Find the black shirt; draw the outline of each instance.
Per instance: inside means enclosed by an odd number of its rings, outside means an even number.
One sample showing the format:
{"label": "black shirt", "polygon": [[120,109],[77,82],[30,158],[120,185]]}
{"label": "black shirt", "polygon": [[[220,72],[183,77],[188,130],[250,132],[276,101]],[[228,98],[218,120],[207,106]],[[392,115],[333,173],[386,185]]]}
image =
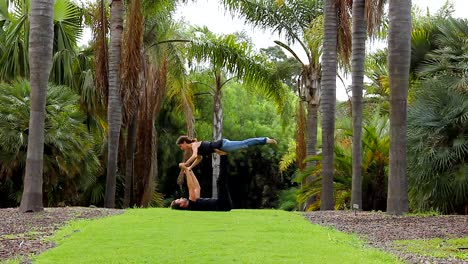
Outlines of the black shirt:
{"label": "black shirt", "polygon": [[187,210],[200,211],[228,211],[232,210],[230,205],[228,206],[222,202],[218,199],[212,198],[200,198],[195,201],[189,200],[189,204],[188,205]]}
{"label": "black shirt", "polygon": [[206,141],[202,141],[198,149],[198,155],[202,155],[203,156],[211,154],[215,152],[215,149],[221,149],[223,142],[222,138],[221,140],[214,141],[212,142]]}

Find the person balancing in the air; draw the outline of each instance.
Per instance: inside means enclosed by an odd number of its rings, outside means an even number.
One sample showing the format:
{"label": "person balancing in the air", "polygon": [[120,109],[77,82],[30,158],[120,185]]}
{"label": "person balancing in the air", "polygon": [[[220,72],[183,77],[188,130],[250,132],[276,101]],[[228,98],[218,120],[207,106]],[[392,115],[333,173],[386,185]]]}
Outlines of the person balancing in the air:
{"label": "person balancing in the air", "polygon": [[190,170],[199,163],[204,155],[208,155],[214,153],[221,155],[225,155],[229,152],[233,151],[247,148],[251,146],[259,145],[272,144],[277,144],[277,141],[273,139],[267,137],[251,138],[240,141],[232,141],[227,139],[223,139],[211,142],[207,141],[198,141],[194,139],[187,136],[181,136],[177,139],[176,143],[181,150],[191,150],[192,154],[190,158],[184,162],[180,163],[179,166],[183,165]]}

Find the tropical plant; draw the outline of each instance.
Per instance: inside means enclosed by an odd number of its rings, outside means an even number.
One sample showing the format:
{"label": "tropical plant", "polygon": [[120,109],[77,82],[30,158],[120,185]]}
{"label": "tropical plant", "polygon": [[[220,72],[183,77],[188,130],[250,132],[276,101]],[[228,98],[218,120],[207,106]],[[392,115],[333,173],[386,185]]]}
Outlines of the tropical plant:
{"label": "tropical plant", "polygon": [[[143,45],[142,49],[144,56],[142,76],[145,76],[146,80],[142,85],[139,97],[140,106],[137,112],[137,126],[135,144],[133,178],[133,203],[139,206],[146,206],[158,204],[158,200],[153,200],[160,196],[158,184],[162,174],[168,173],[158,168],[168,166],[159,162],[158,145],[160,141],[159,134],[163,133],[155,123],[162,110],[164,105],[173,107],[171,111],[184,114],[186,128],[185,132],[174,133],[178,135],[185,133],[193,137],[193,107],[191,86],[186,84],[185,56],[181,46],[188,42],[185,38],[181,36],[182,28],[180,24],[174,23],[172,15],[176,7],[177,1],[142,1],[142,10],[145,20],[143,27]],[[127,140],[127,154],[129,149],[130,136]],[[135,34],[132,30],[129,35],[131,40]],[[176,138],[171,141],[172,150]],[[124,72],[129,70],[125,68]]]}
{"label": "tropical plant", "polygon": [[452,77],[449,81],[449,86],[460,91],[466,91],[468,84],[466,69],[468,62],[466,55],[468,51],[468,48],[465,41],[468,36],[468,20],[464,19],[459,19],[449,18],[439,22],[434,33],[433,48],[425,57],[425,58],[418,67],[417,72],[421,78],[426,79],[430,78],[435,75],[443,75]]}
{"label": "tropical plant", "polygon": [[422,81],[420,87],[416,89],[414,101],[409,110],[408,117],[409,164],[409,190],[411,206],[416,210],[436,210],[444,213],[463,212],[463,207],[466,203],[467,178],[465,165],[467,152],[466,139],[466,123],[467,117],[466,92],[468,88],[466,73],[467,60],[465,55],[467,51],[463,41],[468,35],[468,24],[467,20],[446,19],[438,19],[439,23],[433,28],[430,40],[433,48],[427,52],[416,69]]}
{"label": "tropical plant", "polygon": [[[95,149],[100,140],[89,133],[85,122],[85,117],[79,107],[79,96],[68,88],[63,86],[50,85],[47,91],[47,98],[45,104],[46,113],[44,127],[43,156],[44,186],[44,198],[33,196],[42,203],[43,199],[47,206],[68,205],[76,205],[82,202],[81,192],[87,191],[87,187],[91,188],[96,182],[96,177],[99,173],[100,164],[96,154],[99,149]],[[12,186],[9,199],[11,205],[16,206],[21,196],[19,190],[22,178],[25,173],[25,166],[27,158],[27,149],[31,131],[28,127],[31,100],[30,95],[31,90],[27,81],[22,80],[8,84],[4,83],[0,84],[0,181],[6,186]],[[102,198],[91,202],[99,202]],[[38,187],[42,189],[42,184]]]}
{"label": "tropical plant", "polygon": [[322,121],[322,181],[321,204],[321,210],[334,210],[333,185],[334,178],[333,171],[334,149],[335,115],[336,92],[337,58],[337,15],[335,1],[329,0],[324,1],[324,30],[323,47],[322,68],[322,97],[321,101]]}
{"label": "tropical plant", "polygon": [[[87,70],[80,62],[79,56],[82,54],[76,52],[77,46],[76,42],[82,33],[82,28],[83,10],[69,0],[58,0],[53,2],[53,33],[49,34],[53,37],[53,60],[52,69],[50,75],[50,81],[59,84],[64,84],[74,89],[78,89],[81,83],[77,77]],[[0,80],[4,81],[8,81],[20,78],[29,77],[28,41],[30,34],[30,20],[31,4],[30,0],[22,0],[18,1],[4,1],[6,9],[2,12],[4,20],[0,34],[1,51],[0,62],[3,66],[0,70]]]}
{"label": "tropical plant", "polygon": [[361,143],[362,131],[363,107],[363,88],[366,38],[367,37],[366,30],[370,37],[373,37],[375,31],[380,27],[385,0],[372,0],[368,1],[360,0],[354,0],[352,7],[352,15],[353,19],[352,28],[352,58],[351,62],[352,88],[352,106],[353,128],[353,176],[352,199],[352,205],[362,209],[362,162],[361,157],[362,147]]}
{"label": "tropical plant", "polygon": [[385,47],[385,49],[380,49],[366,56],[365,71],[365,75],[369,81],[365,86],[365,93],[368,98],[366,99],[372,99],[380,105],[384,102],[388,100],[390,92],[389,91],[388,66],[387,59],[388,55],[388,51]]}
{"label": "tropical plant", "polygon": [[[144,95],[141,99],[142,88],[146,88],[142,79],[146,76],[148,83],[154,83],[153,77],[158,75],[153,73],[156,69],[151,69],[147,72],[144,72],[144,56],[142,55],[144,30],[142,9],[140,0],[130,2],[126,16],[123,35],[122,55],[122,62],[120,66],[120,70],[121,88],[120,92],[122,100],[122,120],[127,132],[127,136],[125,148],[125,182],[124,207],[128,207],[130,203],[133,178],[134,161],[138,121],[138,112],[140,104],[140,100],[149,100],[143,103],[142,108],[148,107],[148,102],[159,98],[154,94],[148,94],[148,91],[144,90]],[[144,114],[151,116],[152,111],[149,109],[141,109]],[[145,121],[150,123],[151,127],[154,120],[145,116]],[[151,160],[152,155],[144,155],[149,159],[142,161],[146,163]],[[145,185],[152,189],[152,185],[154,180],[146,183]],[[152,197],[152,190],[151,190],[147,196]],[[153,137],[152,134],[146,136]],[[148,201],[143,204],[148,204]]]}
{"label": "tropical plant", "polygon": [[388,49],[388,63],[390,86],[390,162],[388,186],[387,208],[387,212],[391,214],[402,214],[408,212],[408,199],[407,180],[406,141],[407,98],[409,83],[409,77],[411,53],[411,3],[406,1],[389,0],[389,18]]}
{"label": "tropical plant", "polygon": [[[279,41],[275,41],[276,44],[289,51],[294,58],[302,64],[302,71],[298,86],[301,99],[307,102],[307,132],[303,134],[307,137],[305,146],[307,155],[316,155],[317,129],[317,115],[321,94],[321,79],[322,69],[319,59],[322,53],[323,18],[322,14],[323,10],[323,6],[320,1],[224,1],[224,3],[231,11],[240,13],[249,22],[258,27],[265,29],[270,29],[277,33],[282,34],[286,37],[288,44]],[[349,1],[337,1],[335,17],[338,19],[337,32],[338,37],[337,50],[340,55],[339,60],[344,65],[348,64],[351,45],[351,39],[349,19]],[[287,45],[291,43],[298,43],[302,48],[307,57],[307,62],[304,62],[290,46]],[[303,146],[300,143],[298,147]],[[313,165],[311,162],[308,166]]]}
{"label": "tropical plant", "polygon": [[109,129],[108,132],[108,148],[107,171],[106,184],[105,201],[104,206],[108,208],[115,208],[116,182],[117,166],[120,132],[122,121],[122,105],[120,93],[120,65],[123,25],[123,1],[119,0],[112,0],[110,6],[111,14],[110,29],[109,62],[109,82],[108,103],[107,116]]}
{"label": "tropical plant", "polygon": [[[132,204],[138,206],[146,206],[157,204],[160,196],[155,193],[159,170],[157,153],[158,145],[158,132],[154,123],[166,98],[172,101],[169,105],[174,106],[173,111],[179,111],[181,107],[186,115],[188,135],[192,135],[193,125],[191,94],[190,87],[185,84],[185,60],[181,51],[177,44],[186,41],[180,40],[179,33],[180,25],[174,24],[172,17],[177,1],[132,1],[127,9],[122,43],[118,43],[121,49],[122,59],[117,78],[121,83],[118,94],[114,94],[116,100],[121,100],[122,116],[123,126],[122,135],[126,136],[125,140],[112,139],[115,150],[117,142],[121,142],[118,152],[113,154],[113,167],[125,171],[125,188],[123,206],[127,207]],[[95,31],[100,34],[98,50],[100,61],[98,69],[102,72],[106,72],[106,45],[100,30]],[[107,80],[103,78],[99,82],[99,86],[102,90],[101,94],[109,94],[106,86]],[[102,10],[100,26],[105,28],[106,20]],[[108,179],[114,185],[113,176]],[[113,123],[114,128],[118,127]]]}
{"label": "tropical plant", "polygon": [[298,210],[299,205],[296,198],[297,194],[297,187],[292,187],[292,188],[285,190],[281,191],[279,195],[279,204],[278,209],[289,211],[293,211]]}
{"label": "tropical plant", "polygon": [[[234,35],[218,36],[210,32],[205,28],[195,29],[200,35],[192,41],[188,51],[188,56],[189,60],[195,60],[199,62],[205,61],[210,63],[214,83],[212,91],[214,101],[213,104],[213,140],[218,140],[222,138],[223,111],[221,98],[223,86],[230,80],[235,77],[244,81],[251,91],[257,91],[273,98],[279,106],[283,105],[285,91],[284,87],[278,78],[273,73],[272,67],[263,56],[254,52],[251,45]],[[217,179],[219,174],[219,160],[218,155],[213,155],[213,179]],[[212,192],[213,197],[217,197],[217,193],[216,180],[213,180]],[[234,77],[226,78],[223,74],[230,74]]]}
{"label": "tropical plant", "polygon": [[53,0],[40,0],[32,2],[31,9],[31,17],[29,41],[29,58],[30,80],[32,85],[30,96],[31,100],[30,105],[30,114],[28,127],[28,140],[24,182],[23,189],[24,189],[19,210],[22,212],[34,212],[43,210],[42,196],[43,174],[44,138],[44,121],[46,113],[45,105],[47,89],[47,85],[52,64],[51,58],[52,56],[53,40],[49,37],[53,30]]}
{"label": "tropical plant", "polygon": [[[363,185],[362,194],[363,200],[360,209],[367,210],[385,210],[386,202],[386,186],[388,170],[389,144],[389,125],[388,118],[380,116],[378,111],[368,119],[364,121],[362,141],[362,167]],[[351,123],[348,118],[338,120],[338,127],[335,139],[336,142],[334,152],[335,159],[334,162],[334,209],[348,209],[353,207],[350,203],[352,186],[352,153],[351,144],[353,136]],[[314,156],[310,156],[305,160],[314,160],[318,163],[316,167],[311,167],[302,172],[298,172],[295,179],[296,183],[302,181],[304,177],[311,174],[316,176],[314,180],[302,186],[299,190],[297,198],[299,203],[309,199],[306,197],[320,197],[322,190],[321,184],[323,167],[321,166],[322,154]],[[306,210],[316,210],[320,208],[321,199],[317,199],[307,207]]]}
{"label": "tropical plant", "polygon": [[409,108],[408,115],[408,134],[409,178],[409,193],[411,208],[417,211],[435,210],[445,214],[454,213],[464,213],[468,195],[468,107],[467,85],[462,91],[449,86],[454,80],[453,76],[439,77],[422,82],[422,87],[418,89],[416,99]]}

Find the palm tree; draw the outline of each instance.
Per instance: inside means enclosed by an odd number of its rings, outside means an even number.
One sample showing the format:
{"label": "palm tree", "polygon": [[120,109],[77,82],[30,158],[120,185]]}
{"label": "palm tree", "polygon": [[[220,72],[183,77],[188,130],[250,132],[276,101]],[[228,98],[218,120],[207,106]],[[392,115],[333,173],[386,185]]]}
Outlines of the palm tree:
{"label": "palm tree", "polygon": [[[81,36],[83,28],[82,21],[85,13],[84,9],[79,7],[73,2],[69,0],[56,0],[54,4],[54,24],[53,47],[53,63],[49,79],[50,82],[60,85],[66,85],[82,95],[82,109],[87,113],[88,117],[87,122],[91,129],[97,128],[102,130],[101,121],[103,114],[99,96],[95,96],[95,91],[93,83],[94,74],[93,67],[93,55],[90,49],[78,50],[77,43],[77,39]],[[0,31],[0,62],[4,67],[0,67],[0,80],[11,82],[16,79],[27,78],[29,74],[28,50],[27,41],[29,34],[29,18],[30,0],[23,1],[5,1],[5,3],[11,3],[3,12],[4,19]]]}
{"label": "palm tree", "polygon": [[110,34],[111,38],[109,50],[109,74],[108,117],[108,124],[109,128],[108,137],[108,159],[106,185],[105,202],[104,206],[110,208],[115,208],[116,181],[117,165],[120,131],[122,120],[122,106],[120,94],[120,64],[123,24],[123,4],[121,0],[112,0],[110,5],[111,11]]}
{"label": "palm tree", "polygon": [[44,135],[45,104],[47,87],[52,61],[53,38],[50,38],[53,31],[53,0],[38,0],[31,3],[31,16],[29,43],[30,78],[31,84],[31,109],[29,126],[28,145],[24,183],[24,189],[19,210],[22,212],[39,211],[43,211],[42,194],[43,171]]}
{"label": "palm tree", "polygon": [[[123,126],[127,128],[126,152],[125,157],[126,161],[125,166],[125,180],[124,207],[128,207],[130,203],[135,149],[138,117],[137,115],[141,92],[144,69],[143,58],[143,35],[144,33],[142,9],[140,0],[135,0],[129,4],[125,26],[122,49],[121,80],[121,90],[123,113]],[[157,97],[152,96],[153,100]],[[145,97],[140,99],[146,99]]]}
{"label": "palm tree", "polygon": [[322,121],[322,167],[323,165],[322,178],[321,210],[334,210],[333,185],[333,162],[334,156],[333,152],[334,146],[335,113],[336,95],[337,54],[337,15],[334,1],[330,0],[326,0],[324,7],[324,33],[323,46],[322,69],[322,97],[321,101]]}
{"label": "palm tree", "polygon": [[[235,77],[242,80],[246,83],[246,87],[250,87],[252,90],[261,92],[271,97],[281,106],[284,96],[284,87],[278,78],[272,74],[272,70],[264,58],[252,52],[252,47],[245,42],[238,41],[235,35],[215,36],[205,28],[200,30],[203,34],[198,40],[192,41],[188,51],[189,55],[189,59],[196,59],[198,62],[203,61],[209,61],[212,66],[212,71],[214,75],[214,81],[213,96],[214,100],[213,107],[213,140],[221,139],[222,135],[222,106],[221,102],[222,94],[222,88],[232,77],[223,81],[221,71],[224,69]],[[219,174],[219,158],[213,154],[213,175],[212,196],[216,198],[217,194],[216,180]]]}
{"label": "palm tree", "polygon": [[355,206],[359,209],[362,209],[362,149],[361,140],[362,136],[363,88],[365,53],[366,31],[372,37],[375,29],[379,27],[383,12],[384,0],[356,0],[353,1],[352,12],[353,21],[352,26],[352,59],[351,63],[352,79],[352,106],[353,128],[353,179],[352,198],[351,202],[353,207]]}
{"label": "palm tree", "polygon": [[[50,74],[50,81],[59,84],[64,84],[74,89],[78,88],[80,83],[76,79],[77,71],[80,70],[86,71],[86,69],[78,69],[77,66],[80,54],[76,52],[77,47],[76,42],[81,35],[82,31],[82,24],[83,10],[69,0],[58,0],[54,2],[53,24],[53,61],[52,70]],[[5,1],[10,8],[5,10],[4,21],[1,26],[0,41],[1,52],[0,58],[0,62],[3,66],[0,70],[0,80],[9,81],[20,78],[28,77],[29,73],[28,50],[29,24],[30,0],[24,0],[22,1],[12,1],[13,5],[12,7],[8,5],[9,1]]]}
{"label": "palm tree", "polygon": [[464,204],[466,204],[468,178],[466,174],[467,149],[466,132],[467,123],[464,118],[467,114],[468,108],[466,92],[468,86],[466,70],[468,63],[466,56],[467,48],[463,43],[468,34],[468,20],[438,17],[434,20],[429,21],[413,31],[412,42],[413,47],[412,58],[419,58],[413,65],[416,75],[420,79],[419,86],[414,87],[414,98],[408,110],[408,155],[409,193],[411,208],[418,210],[436,210],[442,213],[464,213]]}
{"label": "palm tree", "polygon": [[364,18],[365,10],[365,0],[358,0],[353,1],[352,14],[353,18],[352,31],[352,59],[351,63],[352,71],[352,106],[353,128],[353,149],[352,190],[351,200],[352,208],[362,209],[362,145],[361,141],[362,135],[362,99],[363,85],[364,69],[365,47],[366,34],[365,33],[366,22]]}
{"label": "palm tree", "polygon": [[[177,41],[177,28],[172,21],[171,17],[176,5],[176,1],[162,1],[155,3],[151,1],[132,1],[128,9],[122,47],[122,61],[118,78],[122,81],[119,94],[121,99],[123,123],[127,137],[122,146],[121,151],[125,150],[125,162],[121,161],[121,167],[125,172],[125,182],[124,207],[134,204],[138,206],[148,206],[155,197],[160,197],[155,191],[158,168],[157,163],[157,133],[155,129],[154,122],[159,113],[161,105],[168,91],[168,97],[182,107],[186,116],[188,133],[193,130],[191,95],[184,81],[185,72],[184,65],[184,59],[174,43],[187,41]],[[98,40],[97,57],[100,62],[96,68],[101,72],[106,72],[106,52],[104,34],[97,30],[101,37]],[[102,78],[97,83],[103,95],[107,94],[106,79]],[[106,18],[101,10],[99,28],[106,25]],[[115,154],[120,158],[124,155]]]}
{"label": "palm tree", "polygon": [[[320,86],[321,66],[319,60],[322,53],[321,46],[322,45],[323,17],[319,15],[321,8],[320,2],[312,1],[297,1],[289,3],[279,3],[275,1],[258,2],[254,3],[250,1],[224,1],[227,6],[233,10],[237,10],[251,23],[256,26],[266,29],[272,29],[276,32],[281,33],[285,33],[288,41],[299,43],[306,55],[307,60],[305,63],[298,55],[296,51],[287,44],[280,41],[275,41],[275,43],[289,52],[302,66],[302,72],[298,87],[299,96],[307,105],[306,129],[304,134],[306,135],[305,154],[308,156],[316,154],[317,132],[317,115],[320,99]],[[299,143],[298,147],[303,146]]]}
{"label": "palm tree", "polygon": [[[308,64],[303,63],[294,51],[289,46],[284,43],[277,41],[274,42],[289,51],[303,66],[303,71],[301,79],[301,83],[304,92],[300,94],[307,103],[307,130],[306,151],[307,155],[316,155],[317,129],[317,112],[319,105],[321,94],[321,74],[322,69],[319,60],[323,50],[322,49],[321,26],[323,20],[320,16],[322,9],[321,1],[293,1],[289,2],[279,1],[265,1],[259,2],[245,1],[235,1],[225,0],[224,4],[234,11],[238,11],[249,22],[256,26],[266,29],[271,29],[280,34],[284,33],[288,41],[293,43],[296,42],[303,48],[308,60]],[[346,1],[339,1],[338,11],[339,15],[340,26],[337,32],[339,40],[337,48],[343,63],[348,64],[351,42],[349,31],[349,21]]]}
{"label": "palm tree", "polygon": [[388,186],[387,212],[391,214],[402,214],[408,212],[408,204],[407,181],[406,173],[407,167],[406,155],[407,101],[407,95],[409,83],[409,74],[411,54],[411,2],[406,0],[389,0],[389,18],[388,49],[389,47],[388,61],[390,84],[390,162]]}

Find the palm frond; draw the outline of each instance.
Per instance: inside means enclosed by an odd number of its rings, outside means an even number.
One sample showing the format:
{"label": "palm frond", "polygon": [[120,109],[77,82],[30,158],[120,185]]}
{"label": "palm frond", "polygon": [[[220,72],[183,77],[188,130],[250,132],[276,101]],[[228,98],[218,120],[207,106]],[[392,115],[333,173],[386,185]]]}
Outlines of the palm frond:
{"label": "palm frond", "polygon": [[195,60],[198,62],[204,62],[209,61],[214,68],[222,68],[245,82],[246,86],[257,90],[274,99],[280,108],[285,97],[286,89],[275,74],[271,74],[274,72],[272,67],[264,57],[253,52],[252,47],[245,42],[238,42],[234,35],[229,35],[217,37],[212,35],[212,33],[208,33],[202,35],[191,43],[188,54],[189,59]]}
{"label": "palm frond", "polygon": [[223,4],[230,10],[233,15],[238,14],[244,17],[250,24],[263,29],[272,29],[280,35],[284,33],[287,40],[291,42],[302,42],[302,36],[301,36],[311,21],[317,16],[322,13],[322,2],[313,0],[287,1],[288,2],[279,3],[276,1],[264,1],[232,0],[224,0]]}
{"label": "palm frond", "polygon": [[136,113],[139,102],[139,98],[141,87],[141,76],[143,68],[143,57],[142,53],[143,41],[143,18],[140,0],[135,0],[130,2],[129,9],[127,13],[126,25],[124,27],[122,53],[122,62],[120,66],[121,84],[121,94],[123,111],[122,116],[124,125],[128,125],[130,121]]}
{"label": "palm frond", "polygon": [[465,165],[468,155],[468,137],[466,132],[468,125],[466,117],[468,112],[467,95],[447,86],[448,77],[429,80],[422,82],[423,89],[418,90],[416,100],[409,108],[408,117],[408,140],[410,197],[414,207],[421,210],[432,209],[447,213],[460,211],[466,201],[459,197],[466,197],[466,186],[468,178],[462,174],[466,170]]}
{"label": "palm frond", "polygon": [[[79,96],[67,87],[51,85],[47,90],[44,148],[44,187],[52,197],[60,196],[69,203],[76,203],[76,195],[72,197],[67,197],[68,191],[75,190],[83,178],[90,177],[95,177],[99,164],[94,147],[99,138],[89,134],[86,126],[83,122],[84,116],[79,107]],[[14,82],[10,85],[0,84],[0,148],[2,155],[2,161],[0,165],[0,174],[21,177],[25,164],[27,150],[30,103],[30,87],[26,80]],[[12,175],[14,171],[17,175]]]}

